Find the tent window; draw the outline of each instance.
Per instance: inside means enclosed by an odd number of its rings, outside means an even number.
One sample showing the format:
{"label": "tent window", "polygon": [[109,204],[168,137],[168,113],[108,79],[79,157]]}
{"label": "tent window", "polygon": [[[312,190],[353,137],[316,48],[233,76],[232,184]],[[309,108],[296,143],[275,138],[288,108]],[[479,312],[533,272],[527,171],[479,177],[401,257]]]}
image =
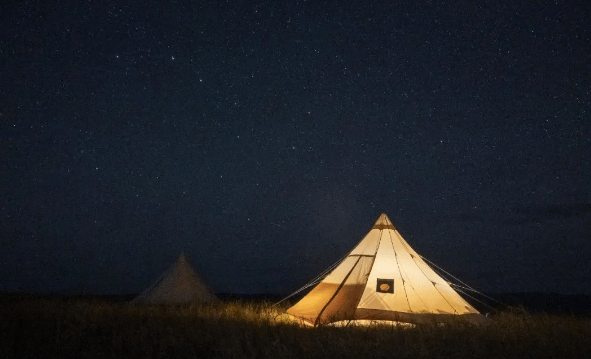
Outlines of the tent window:
{"label": "tent window", "polygon": [[384,279],[378,278],[377,281],[376,292],[381,293],[394,293],[394,280],[392,279]]}

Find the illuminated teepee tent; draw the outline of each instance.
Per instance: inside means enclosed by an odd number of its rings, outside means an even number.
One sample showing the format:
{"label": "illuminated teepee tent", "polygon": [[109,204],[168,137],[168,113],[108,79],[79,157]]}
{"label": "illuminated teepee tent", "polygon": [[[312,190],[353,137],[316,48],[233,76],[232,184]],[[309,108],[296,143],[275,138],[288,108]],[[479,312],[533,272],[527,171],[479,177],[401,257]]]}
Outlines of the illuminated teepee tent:
{"label": "illuminated teepee tent", "polygon": [[183,254],[181,254],[177,261],[165,272],[149,287],[132,301],[137,302],[153,304],[180,304],[192,302],[207,303],[218,302],[217,298],[208,288],[199,276],[198,276],[187,262]]}
{"label": "illuminated teepee tent", "polygon": [[472,322],[481,322],[486,318],[470,305],[415,252],[394,227],[386,214],[382,214],[371,230],[358,244],[319,284],[297,303],[287,310],[288,314],[310,325],[318,325],[347,320],[382,320],[417,323],[439,322],[454,319],[462,319]]}

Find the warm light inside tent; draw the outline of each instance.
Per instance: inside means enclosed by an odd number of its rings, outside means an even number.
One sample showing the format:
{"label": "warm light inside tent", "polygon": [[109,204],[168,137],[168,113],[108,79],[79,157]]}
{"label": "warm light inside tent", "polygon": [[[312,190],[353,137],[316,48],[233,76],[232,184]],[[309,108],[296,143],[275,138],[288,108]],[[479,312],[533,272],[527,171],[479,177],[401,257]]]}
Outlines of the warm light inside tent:
{"label": "warm light inside tent", "polygon": [[395,228],[386,215],[382,214],[370,231],[353,249],[318,285],[296,304],[286,311],[290,315],[314,326],[344,320],[366,320],[370,321],[381,320],[417,323],[463,319],[472,322],[481,322],[483,317],[472,307],[415,252]]}

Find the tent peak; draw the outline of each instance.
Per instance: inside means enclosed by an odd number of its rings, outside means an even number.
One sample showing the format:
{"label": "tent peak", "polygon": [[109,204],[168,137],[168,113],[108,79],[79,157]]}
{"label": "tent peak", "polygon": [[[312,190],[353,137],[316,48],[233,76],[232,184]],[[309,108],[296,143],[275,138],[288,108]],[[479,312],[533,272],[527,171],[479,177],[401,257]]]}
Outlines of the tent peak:
{"label": "tent peak", "polygon": [[391,229],[395,230],[395,228],[390,220],[386,214],[387,213],[382,213],[377,220],[372,228],[373,229],[381,229],[379,230],[387,229]]}

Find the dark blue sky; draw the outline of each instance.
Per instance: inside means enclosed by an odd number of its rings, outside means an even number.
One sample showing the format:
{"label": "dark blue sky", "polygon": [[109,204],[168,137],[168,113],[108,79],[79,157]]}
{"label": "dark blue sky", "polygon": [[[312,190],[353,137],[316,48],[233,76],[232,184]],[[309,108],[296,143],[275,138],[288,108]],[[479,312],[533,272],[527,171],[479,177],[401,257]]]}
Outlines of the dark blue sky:
{"label": "dark blue sky", "polygon": [[363,2],[354,5],[321,1],[138,2],[116,3],[93,2],[60,6],[13,0],[0,11],[0,181],[2,200],[0,226],[0,291],[77,292],[112,294],[140,292],[174,261],[182,250],[216,292],[292,292],[352,249],[384,211],[416,251],[474,287],[490,292],[535,291],[591,294],[591,116],[591,6],[587,1],[551,2],[547,1]]}

